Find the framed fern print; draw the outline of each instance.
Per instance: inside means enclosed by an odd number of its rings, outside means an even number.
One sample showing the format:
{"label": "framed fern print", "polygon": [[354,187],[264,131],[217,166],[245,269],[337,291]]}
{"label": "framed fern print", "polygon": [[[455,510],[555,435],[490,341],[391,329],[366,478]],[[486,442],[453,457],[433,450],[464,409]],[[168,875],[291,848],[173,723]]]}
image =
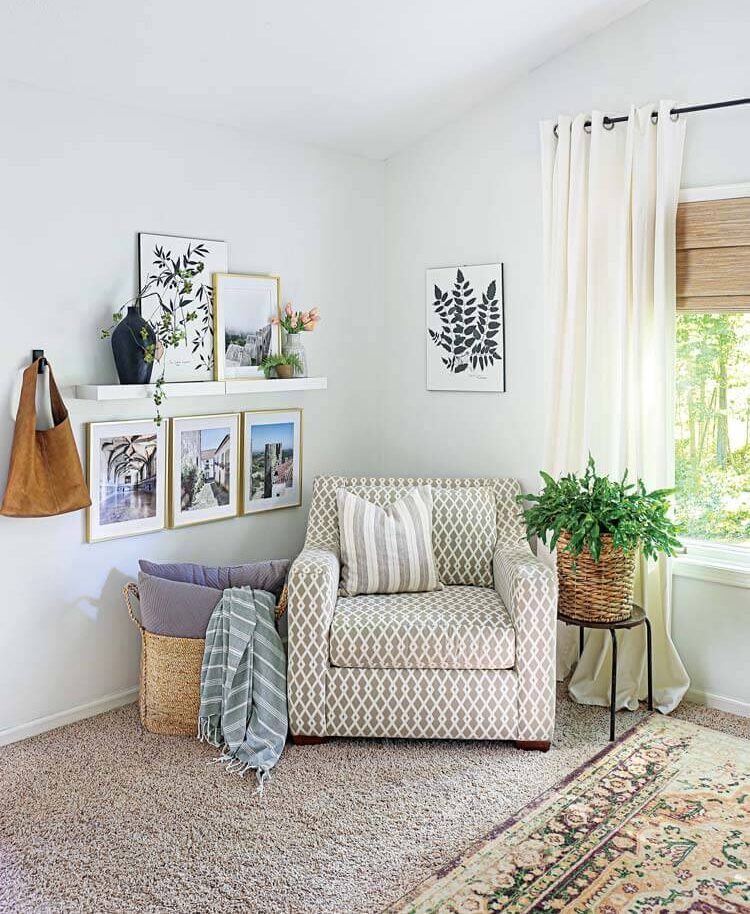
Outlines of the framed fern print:
{"label": "framed fern print", "polygon": [[427,389],[490,392],[504,392],[505,386],[503,263],[430,269],[426,270],[426,301]]}

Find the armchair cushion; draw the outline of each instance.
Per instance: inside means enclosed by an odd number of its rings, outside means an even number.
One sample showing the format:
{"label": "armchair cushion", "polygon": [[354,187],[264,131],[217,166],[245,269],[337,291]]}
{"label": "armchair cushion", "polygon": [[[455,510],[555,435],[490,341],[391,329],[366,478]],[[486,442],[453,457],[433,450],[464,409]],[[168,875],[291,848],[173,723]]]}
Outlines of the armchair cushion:
{"label": "armchair cushion", "polygon": [[469,488],[433,489],[433,545],[436,564],[440,571],[440,581],[447,585],[473,585],[479,587],[493,587],[493,557],[497,539],[495,496],[493,490],[487,486]]}
{"label": "armchair cushion", "polygon": [[330,661],[333,667],[389,669],[438,669],[491,670],[512,668],[515,660],[515,632],[509,615],[496,591],[492,589],[463,586],[452,586],[436,592],[368,595],[338,598],[330,630]]}

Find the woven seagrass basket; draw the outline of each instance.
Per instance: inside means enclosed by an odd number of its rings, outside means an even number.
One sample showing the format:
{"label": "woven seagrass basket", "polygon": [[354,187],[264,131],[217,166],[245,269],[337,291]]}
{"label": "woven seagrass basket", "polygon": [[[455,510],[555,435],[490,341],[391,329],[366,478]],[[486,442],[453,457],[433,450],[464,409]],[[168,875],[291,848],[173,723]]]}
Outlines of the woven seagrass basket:
{"label": "woven seagrass basket", "polygon": [[[138,586],[132,582],[123,587],[123,595],[130,617],[140,630],[142,637],[140,673],[139,711],[142,724],[149,732],[166,735],[195,736],[197,732],[200,697],[200,677],[205,644],[205,639],[173,637],[155,634],[146,630],[133,611],[131,597],[139,598]],[[276,610],[276,620],[284,614],[287,603],[287,589],[285,585]]]}
{"label": "woven seagrass basket", "polygon": [[587,547],[575,558],[564,550],[571,538],[569,533],[563,532],[557,541],[557,565],[559,589],[558,609],[561,614],[578,621],[601,623],[623,621],[631,616],[638,550],[631,550],[627,555],[620,549],[613,549],[611,536],[607,534],[602,535],[602,549],[599,561],[594,561]]}

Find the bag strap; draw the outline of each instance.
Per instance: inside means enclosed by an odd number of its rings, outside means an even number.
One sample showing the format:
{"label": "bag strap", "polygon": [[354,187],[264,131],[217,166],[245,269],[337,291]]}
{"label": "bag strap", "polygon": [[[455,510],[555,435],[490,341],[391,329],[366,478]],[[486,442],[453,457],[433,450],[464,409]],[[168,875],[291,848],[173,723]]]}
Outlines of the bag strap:
{"label": "bag strap", "polygon": [[20,437],[26,432],[34,433],[36,429],[36,392],[39,360],[36,360],[24,370],[23,377],[16,418],[16,434]]}
{"label": "bag strap", "polygon": [[[37,419],[36,400],[37,379],[39,374],[39,366],[41,359],[37,359],[24,370],[21,390],[16,418],[16,425],[22,429],[29,427],[35,432]],[[49,361],[46,362],[49,375],[50,402],[54,428],[59,425],[68,417],[68,412],[57,386]]]}
{"label": "bag strap", "polygon": [[47,367],[49,374],[49,379],[50,401],[54,425],[57,426],[68,417],[68,412],[60,393],[55,380],[51,365],[47,359]]}
{"label": "bag strap", "polygon": [[140,600],[138,587],[135,583],[130,582],[122,588],[122,591],[124,600],[131,619],[143,633],[145,629],[141,622],[136,616],[133,610],[130,600],[130,596],[133,595],[136,599]]}

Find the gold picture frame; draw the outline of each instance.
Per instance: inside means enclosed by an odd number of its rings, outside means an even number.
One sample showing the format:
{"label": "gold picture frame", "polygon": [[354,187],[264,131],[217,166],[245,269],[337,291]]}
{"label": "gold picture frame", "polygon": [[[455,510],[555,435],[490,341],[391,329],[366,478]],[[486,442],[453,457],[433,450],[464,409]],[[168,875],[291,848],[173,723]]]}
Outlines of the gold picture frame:
{"label": "gold picture frame", "polygon": [[[230,294],[237,300],[244,292],[246,296],[248,310],[252,308],[251,300],[253,295],[268,298],[264,318],[270,326],[268,342],[268,354],[277,354],[281,352],[281,327],[271,323],[272,318],[280,316],[280,276],[273,274],[251,273],[213,273],[214,379],[218,381],[234,381],[263,380],[264,376],[257,363],[243,366],[244,353],[232,352],[240,358],[240,364],[228,366],[227,353],[232,346],[238,350],[265,345],[265,341],[248,340],[251,334],[257,335],[259,315],[247,315],[251,325],[247,327],[248,336],[242,345],[238,342],[226,346],[226,325],[227,317],[238,320],[236,313],[244,307],[241,302],[235,301],[232,305],[228,304]],[[257,352],[248,357],[253,358],[257,356]]]}
{"label": "gold picture frame", "polygon": [[[86,510],[86,542],[90,544],[122,538],[160,532],[166,528],[167,488],[167,455],[168,445],[165,425],[157,426],[153,419],[136,419],[86,423],[87,456],[86,460],[88,488],[92,503]],[[102,442],[118,439],[133,439],[139,436],[154,437],[155,451],[155,472],[153,485],[154,499],[153,521],[150,517],[136,517],[102,522],[102,501],[101,463],[103,452]],[[113,482],[114,492],[110,493],[104,501],[120,498],[118,513],[127,513],[127,497],[140,489],[140,484],[133,487],[131,477],[126,477],[122,483]],[[149,482],[139,497],[140,501],[147,502],[151,490]],[[129,460],[127,453],[123,451],[119,461]],[[139,457],[138,462],[142,463],[145,455]],[[102,532],[107,528],[113,532]],[[113,446],[109,457],[115,450]]]}
{"label": "gold picture frame", "polygon": [[[169,421],[168,471],[167,478],[168,502],[168,529],[176,529],[234,518],[239,515],[242,471],[241,450],[241,417],[239,412],[172,417]],[[183,460],[182,439],[177,436],[183,432],[198,433],[196,471],[202,478],[198,496],[208,483],[211,489],[205,505],[186,508],[182,507],[183,485]],[[207,433],[209,448],[204,448],[203,432]],[[227,495],[227,503],[222,503],[223,490]],[[220,451],[221,455],[217,464],[216,455]],[[227,428],[227,435],[220,435]]]}
{"label": "gold picture frame", "polygon": [[[302,503],[303,467],[304,452],[303,443],[303,408],[284,408],[279,410],[269,409],[250,410],[242,412],[241,445],[241,459],[242,475],[240,491],[240,515],[247,516],[277,510],[300,507]],[[292,447],[292,492],[287,496],[273,494],[268,498],[254,499],[252,488],[253,464],[252,445],[252,431],[253,427],[288,425],[293,424]],[[264,417],[272,421],[264,422],[253,422],[254,417]],[[284,444],[283,439],[280,443],[283,457]]]}

